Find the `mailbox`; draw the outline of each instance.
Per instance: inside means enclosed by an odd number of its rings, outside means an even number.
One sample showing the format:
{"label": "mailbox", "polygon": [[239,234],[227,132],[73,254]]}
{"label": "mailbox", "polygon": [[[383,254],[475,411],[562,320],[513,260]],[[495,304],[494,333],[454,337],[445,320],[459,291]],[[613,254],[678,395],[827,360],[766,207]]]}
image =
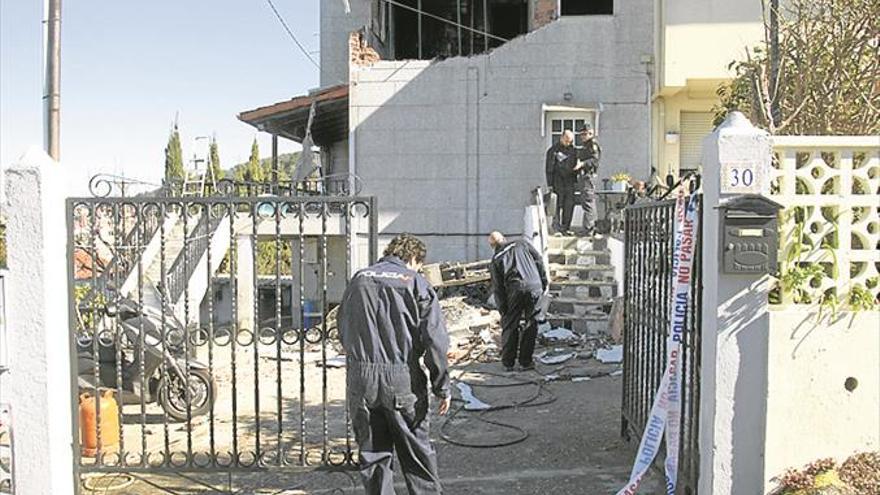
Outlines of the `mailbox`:
{"label": "mailbox", "polygon": [[762,196],[749,194],[732,198],[719,207],[721,211],[721,251],[723,271],[729,274],[767,274],[775,272],[777,268],[778,240],[778,226],[777,215],[782,206],[775,202]]}

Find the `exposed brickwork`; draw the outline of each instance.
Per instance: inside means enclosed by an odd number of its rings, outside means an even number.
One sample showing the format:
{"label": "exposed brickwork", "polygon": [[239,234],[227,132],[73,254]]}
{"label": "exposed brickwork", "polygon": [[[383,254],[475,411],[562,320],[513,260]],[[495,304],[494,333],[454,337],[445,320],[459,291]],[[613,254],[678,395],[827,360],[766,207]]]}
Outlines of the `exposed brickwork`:
{"label": "exposed brickwork", "polygon": [[549,23],[555,19],[557,15],[556,10],[557,4],[557,0],[534,0],[533,19],[533,29],[539,28]]}
{"label": "exposed brickwork", "polygon": [[381,59],[379,55],[373,48],[369,47],[362,32],[358,31],[350,33],[349,44],[350,60],[351,64],[359,66],[370,66],[377,62]]}

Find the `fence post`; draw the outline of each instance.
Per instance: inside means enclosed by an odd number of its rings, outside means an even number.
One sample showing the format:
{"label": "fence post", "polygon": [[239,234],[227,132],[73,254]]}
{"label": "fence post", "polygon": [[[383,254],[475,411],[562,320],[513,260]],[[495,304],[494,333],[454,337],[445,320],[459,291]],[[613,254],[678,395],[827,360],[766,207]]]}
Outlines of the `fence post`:
{"label": "fence post", "polygon": [[65,495],[74,493],[73,460],[73,430],[71,401],[70,330],[68,309],[68,261],[66,248],[65,180],[62,167],[43,152],[35,148],[27,153],[17,165],[5,170],[6,194],[9,283],[7,290],[10,357],[10,399],[14,423],[15,447],[14,475],[17,493],[32,495]]}
{"label": "fence post", "polygon": [[[703,140],[704,239],[703,244],[702,384],[700,415],[700,473],[699,492],[718,495],[763,493],[767,379],[767,362],[769,319],[768,312],[769,275],[764,274],[728,274],[722,272],[719,207],[735,193],[746,192],[768,194],[771,142],[766,132],[754,127],[740,112],[732,112],[723,124]],[[741,182],[743,172],[748,168],[751,181],[746,188]]]}

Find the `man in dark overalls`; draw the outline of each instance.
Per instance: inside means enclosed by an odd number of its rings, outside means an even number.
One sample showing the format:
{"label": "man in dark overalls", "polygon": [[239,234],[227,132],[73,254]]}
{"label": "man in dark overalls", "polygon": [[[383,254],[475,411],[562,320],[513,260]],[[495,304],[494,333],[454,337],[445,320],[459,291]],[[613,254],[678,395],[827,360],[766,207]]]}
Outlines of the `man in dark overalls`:
{"label": "man in dark overalls", "polygon": [[[523,370],[534,369],[533,356],[537,334],[538,319],[541,312],[539,302],[548,285],[548,281],[541,255],[528,241],[521,239],[514,242],[507,242],[502,234],[496,231],[490,234],[488,241],[495,253],[491,261],[491,274],[496,304],[501,315],[502,333],[502,363],[507,371],[512,371],[517,358]],[[525,326],[520,333],[520,319],[525,319]]]}
{"label": "man in dark overalls", "polygon": [[580,195],[580,201],[583,211],[583,219],[582,224],[588,235],[594,233],[597,209],[596,204],[594,183],[601,156],[601,150],[591,126],[587,125],[579,131],[582,141],[582,146],[578,151],[578,158],[579,162],[577,185]]}
{"label": "man in dark overalls", "polygon": [[554,227],[558,234],[571,234],[570,230],[575,201],[575,194],[577,178],[577,150],[574,146],[574,136],[571,130],[565,130],[562,134],[559,141],[547,150],[545,160],[545,173],[548,187],[557,194],[557,209],[554,221]]}
{"label": "man in dark overalls", "polygon": [[[355,436],[360,449],[360,472],[367,495],[393,495],[393,454],[396,449],[409,494],[438,494],[442,492],[437,469],[436,455],[429,438],[428,388],[439,400],[438,414],[445,415],[450,405],[449,380],[447,366],[448,335],[435,291],[418,271],[424,262],[426,251],[424,243],[411,235],[403,234],[392,240],[379,262],[356,273],[346,289],[341,304],[339,322],[340,335],[347,357],[347,395]],[[430,376],[430,382],[421,363],[422,357]]]}

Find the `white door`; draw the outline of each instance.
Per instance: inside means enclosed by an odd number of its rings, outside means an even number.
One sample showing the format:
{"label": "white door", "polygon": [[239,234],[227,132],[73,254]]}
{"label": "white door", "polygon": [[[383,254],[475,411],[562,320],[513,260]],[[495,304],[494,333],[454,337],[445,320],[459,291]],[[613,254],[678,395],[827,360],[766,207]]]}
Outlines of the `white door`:
{"label": "white door", "polygon": [[714,113],[710,112],[692,112],[682,111],[680,114],[680,148],[679,175],[686,171],[696,171],[700,167],[702,156],[702,139],[713,130]]}

